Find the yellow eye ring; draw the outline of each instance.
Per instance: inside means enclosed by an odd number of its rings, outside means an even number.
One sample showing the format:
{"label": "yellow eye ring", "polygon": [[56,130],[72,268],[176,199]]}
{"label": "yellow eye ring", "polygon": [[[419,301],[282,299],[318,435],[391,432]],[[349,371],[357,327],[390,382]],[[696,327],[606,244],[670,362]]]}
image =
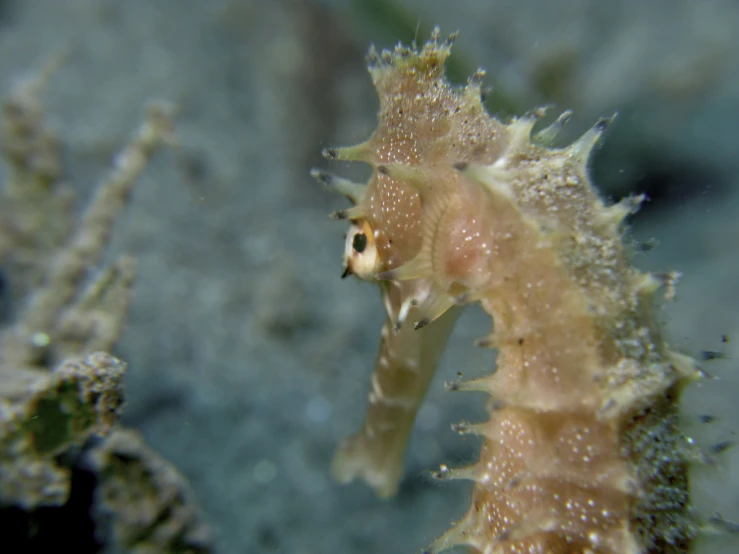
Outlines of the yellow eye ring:
{"label": "yellow eye ring", "polygon": [[358,220],[353,222],[346,237],[345,250],[345,271],[343,277],[352,274],[363,280],[371,280],[378,273],[380,264],[373,231],[367,220]]}

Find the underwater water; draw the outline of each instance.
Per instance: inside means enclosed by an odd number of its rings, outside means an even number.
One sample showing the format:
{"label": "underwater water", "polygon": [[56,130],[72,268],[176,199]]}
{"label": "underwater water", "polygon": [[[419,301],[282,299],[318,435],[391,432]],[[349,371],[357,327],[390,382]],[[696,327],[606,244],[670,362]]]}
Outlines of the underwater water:
{"label": "underwater water", "polygon": [[[82,268],[79,288],[124,254],[136,258],[136,278],[129,293],[98,305],[114,319],[92,319],[115,329],[111,354],[126,362],[120,425],[141,435],[121,435],[121,445],[106,459],[105,439],[88,438],[59,450],[56,427],[74,407],[42,403],[45,435],[50,439],[48,463],[71,470],[69,494],[50,504],[48,486],[35,492],[48,500],[19,502],[25,478],[43,483],[43,468],[19,465],[10,439],[0,438],[0,530],[17,543],[0,546],[0,552],[41,552],[73,548],[76,552],[353,553],[411,553],[425,547],[468,509],[471,483],[437,483],[430,474],[442,464],[461,466],[475,461],[480,441],[451,432],[451,423],[485,418],[484,398],[444,390],[460,371],[474,378],[493,368],[494,355],[471,344],[489,330],[489,319],[476,308],[463,314],[418,417],[397,496],[383,501],[361,482],[338,486],[329,471],[335,446],[361,424],[384,314],[376,287],[341,277],[345,226],[326,217],[347,204],[311,179],[310,168],[328,166],[321,156],[323,147],[361,142],[374,130],[378,103],[363,61],[370,43],[389,49],[399,40],[423,42],[436,24],[445,33],[460,31],[448,68],[450,79],[461,84],[479,66],[487,69],[488,111],[506,117],[548,104],[552,114],[574,110],[563,142],[580,135],[600,117],[619,113],[592,161],[594,180],[608,199],[645,191],[651,200],[631,220],[634,265],[649,271],[682,273],[675,298],[660,314],[671,347],[697,358],[711,377],[687,390],[683,402],[685,431],[711,459],[694,467],[691,492],[697,513],[739,523],[739,455],[727,445],[737,439],[739,382],[739,176],[739,64],[737,60],[739,9],[735,2],[536,0],[517,1],[320,0],[0,0],[0,87],[7,98],[22,77],[39,73],[50,58],[60,59],[42,92],[44,128],[55,137],[59,168],[54,180],[76,195],[78,211],[39,211],[38,228],[67,219],[74,225],[141,122],[146,105],[159,100],[171,102],[177,145],[164,145],[144,169],[114,226],[101,259]],[[47,235],[13,227],[14,203],[0,196],[2,312],[4,329],[11,329],[42,279],[25,280],[19,268],[48,263],[56,250],[45,243]],[[32,385],[15,388],[13,360],[0,354],[0,391],[5,399],[21,398]],[[738,539],[717,536],[695,549],[710,554],[737,552]],[[144,485],[114,481],[103,501],[100,490],[107,469]],[[334,162],[332,170],[362,180],[368,170]],[[6,150],[2,182],[11,181],[18,152]]]}

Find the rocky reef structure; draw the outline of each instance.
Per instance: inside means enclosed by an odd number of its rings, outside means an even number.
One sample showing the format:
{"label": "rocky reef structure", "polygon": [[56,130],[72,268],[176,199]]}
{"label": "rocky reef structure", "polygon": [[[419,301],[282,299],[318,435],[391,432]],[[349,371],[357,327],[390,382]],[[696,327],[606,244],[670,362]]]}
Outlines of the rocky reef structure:
{"label": "rocky reef structure", "polygon": [[456,430],[484,438],[478,463],[464,468],[440,467],[438,478],[471,479],[475,483],[468,514],[426,550],[431,554],[462,544],[482,553],[672,554],[689,553],[703,523],[690,507],[689,465],[699,457],[679,426],[679,399],[684,388],[704,375],[694,360],[669,348],[655,313],[658,290],[671,299],[678,274],[653,275],[632,267],[623,231],[624,219],[637,210],[644,196],[630,197],[608,206],[590,182],[587,161],[612,119],[602,119],[571,146],[553,146],[568,112],[543,129],[533,131],[546,110],[537,110],[506,123],[487,115],[481,100],[481,69],[462,88],[449,85],[443,71],[454,37],[442,40],[437,29],[421,49],[399,46],[392,52],[369,52],[369,69],[380,100],[379,125],[362,145],[324,150],[327,159],[365,162],[373,171],[367,184],[353,183],[316,169],[313,175],[355,204],[333,216],[351,221],[345,252],[345,273],[380,284],[388,316],[372,381],[367,419],[361,431],[338,450],[333,473],[342,482],[361,477],[385,497],[395,490],[408,434],[459,306],[476,303],[493,318],[494,330],[477,344],[497,350],[497,369],[488,377],[450,384],[452,390],[483,392],[489,396],[489,421],[457,424]]}
{"label": "rocky reef structure", "polygon": [[[187,484],[178,471],[144,443],[139,434],[120,428],[118,421],[124,400],[123,381],[126,364],[110,355],[124,327],[135,274],[135,261],[125,255],[106,268],[97,267],[111,238],[113,226],[125,207],[135,184],[155,153],[174,140],[172,108],[163,104],[152,105],[134,138],[116,158],[111,173],[98,184],[91,201],[77,221],[72,188],[64,184],[60,141],[47,125],[42,97],[45,86],[60,60],[56,57],[44,70],[17,84],[3,104],[0,125],[6,176],[0,196],[0,260],[3,283],[3,327],[0,331],[0,512],[7,544],[23,545],[23,551],[45,551],[62,546],[81,553],[101,551],[210,553],[211,539]],[[87,493],[87,503],[72,507]]]}
{"label": "rocky reef structure", "polygon": [[121,362],[101,352],[76,361],[69,360],[51,372],[0,367],[0,395],[3,405],[0,423],[0,496],[4,503],[31,509],[39,505],[61,505],[69,498],[71,484],[71,469],[57,463],[56,457],[72,447],[81,445],[94,436],[106,436],[118,420],[123,401],[122,378],[126,366]]}

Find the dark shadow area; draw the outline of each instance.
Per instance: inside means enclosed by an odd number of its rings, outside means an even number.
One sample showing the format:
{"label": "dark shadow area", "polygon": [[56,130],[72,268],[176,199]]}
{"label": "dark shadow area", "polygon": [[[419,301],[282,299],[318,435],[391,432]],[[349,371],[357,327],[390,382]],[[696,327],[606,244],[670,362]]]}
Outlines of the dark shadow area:
{"label": "dark shadow area", "polygon": [[0,508],[0,515],[3,531],[4,552],[8,554],[22,553],[27,554],[39,554],[63,550],[80,554],[95,554],[102,552],[103,544],[96,538],[95,525],[90,512],[92,506],[96,479],[92,473],[79,468],[72,468],[71,493],[67,503],[60,507],[49,507],[39,508],[29,512],[16,507]]}

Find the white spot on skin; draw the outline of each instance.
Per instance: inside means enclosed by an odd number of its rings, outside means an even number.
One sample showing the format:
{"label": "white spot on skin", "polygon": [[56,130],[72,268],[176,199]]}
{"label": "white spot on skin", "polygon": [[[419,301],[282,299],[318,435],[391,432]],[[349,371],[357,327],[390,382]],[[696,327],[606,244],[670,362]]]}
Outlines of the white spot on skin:
{"label": "white spot on skin", "polygon": [[372,373],[371,382],[373,390],[378,401],[382,401],[385,396],[379,383],[379,381],[376,373]]}

